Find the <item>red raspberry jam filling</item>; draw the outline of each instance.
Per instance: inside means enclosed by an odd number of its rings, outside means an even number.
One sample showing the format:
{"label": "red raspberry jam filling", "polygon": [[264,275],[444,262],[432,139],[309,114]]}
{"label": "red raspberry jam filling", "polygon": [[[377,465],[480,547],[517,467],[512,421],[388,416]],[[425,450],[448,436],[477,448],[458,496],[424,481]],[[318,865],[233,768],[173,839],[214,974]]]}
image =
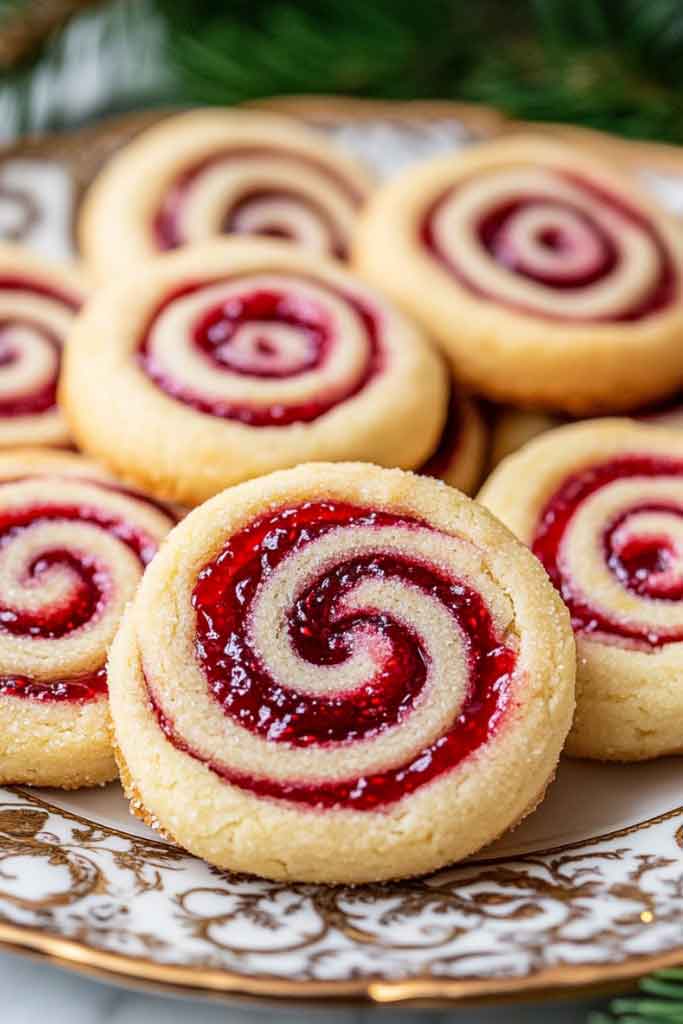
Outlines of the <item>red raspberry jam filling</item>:
{"label": "red raspberry jam filling", "polygon": [[[10,417],[43,413],[55,408],[58,374],[56,373],[37,390],[20,393],[14,396],[0,399],[0,417]],[[0,370],[11,367],[22,359],[22,353],[10,343],[7,331],[17,327],[26,327],[39,336],[54,350],[58,364],[61,357],[62,340],[42,324],[37,321],[18,316],[0,320]],[[0,275],[0,292],[9,290],[32,294],[53,300],[76,312],[80,305],[78,300],[46,284],[17,276]]]}
{"label": "red raspberry jam filling", "polygon": [[[58,374],[57,371],[36,390],[19,393],[15,396],[0,398],[0,417],[9,417],[40,414],[56,407]],[[53,333],[39,323],[16,319],[0,321],[0,370],[13,366],[23,358],[22,352],[12,345],[7,335],[8,330],[23,326],[40,336],[53,350],[58,364],[61,359],[61,342]]]}
{"label": "red raspberry jam filling", "polygon": [[512,227],[518,214],[536,210],[541,212],[549,205],[546,199],[525,198],[499,206],[479,223],[477,232],[479,241],[496,262],[508,267],[512,271],[543,284],[560,289],[568,289],[590,285],[610,273],[618,263],[618,251],[613,241],[597,221],[578,208],[566,202],[553,201],[553,209],[566,214],[574,220],[573,231],[568,225],[542,229],[536,237],[537,245],[561,259],[551,259],[536,266],[516,241]]}
{"label": "red raspberry jam filling", "polygon": [[82,703],[108,695],[106,667],[102,667],[94,672],[73,678],[44,682],[23,676],[10,676],[0,677],[0,696],[12,696],[44,702],[77,702]]}
{"label": "red raspberry jam filling", "polygon": [[[620,621],[593,607],[585,594],[578,594],[562,565],[561,551],[566,532],[576,512],[589,497],[603,487],[622,479],[635,478],[680,477],[683,473],[683,463],[666,457],[629,454],[589,467],[568,477],[547,503],[539,520],[531,548],[543,564],[570,610],[574,630],[580,633],[640,642],[653,649],[683,639],[683,625],[677,629],[658,629],[648,624]],[[672,517],[683,517],[683,507],[672,502],[648,501],[644,499],[625,509],[608,524],[601,541],[607,566],[624,587],[644,598],[674,601],[683,601],[683,578],[671,568],[676,549],[672,539],[658,533],[623,537],[623,528],[630,518],[641,513],[660,512]]]}
{"label": "red raspberry jam filling", "polygon": [[676,570],[676,547],[670,538],[657,533],[626,538],[623,542],[619,536],[620,529],[635,513],[662,512],[669,516],[683,517],[683,509],[673,506],[653,503],[640,505],[632,509],[613,524],[605,538],[609,566],[624,586],[641,596],[679,602],[683,597],[683,577]]}
{"label": "red raspberry jam filling", "polygon": [[[293,190],[284,188],[277,190],[254,190],[244,193],[225,215],[220,233],[256,235],[281,239],[297,243],[305,243],[297,229],[296,220],[286,220],[286,212],[281,209],[275,210],[283,203],[291,205],[293,212],[299,207],[312,214],[323,229],[328,243],[328,253],[341,260],[345,259],[348,254],[346,240],[342,238],[339,231],[326,210],[311,197]],[[252,226],[254,219],[258,219],[258,229]]]}
{"label": "red raspberry jam filling", "polygon": [[[564,200],[555,200],[543,195],[528,194],[492,209],[476,226],[476,235],[479,243],[496,263],[527,279],[565,292],[586,288],[607,278],[621,262],[618,236],[612,238],[601,224],[578,206]],[[659,275],[649,291],[632,305],[602,319],[612,322],[633,321],[658,312],[672,303],[675,294],[676,274],[669,249],[652,224],[642,215],[617,197],[591,182],[573,175],[566,174],[557,176],[578,187],[639,229],[652,241],[659,255]],[[445,251],[436,233],[436,222],[442,207],[453,199],[458,189],[450,189],[434,200],[421,225],[421,239],[426,248],[472,292],[486,299],[503,302],[496,294],[487,290],[484,284],[471,280],[458,262],[457,251]],[[518,241],[515,229],[518,219],[534,211],[547,211],[548,225],[539,227],[533,243],[552,258],[536,260]],[[508,307],[548,319],[581,320],[581,316],[553,315],[521,305],[505,302]]]}
{"label": "red raspberry jam filling", "polygon": [[74,313],[80,309],[81,300],[73,295],[44,282],[19,275],[0,273],[0,291],[16,291],[33,293],[39,296],[50,299],[62,304]]}
{"label": "red raspberry jam filling", "polygon": [[439,477],[448,470],[460,446],[462,437],[463,421],[461,404],[457,393],[452,388],[448,408],[447,415],[442,434],[436,449],[430,458],[424,463],[419,472],[424,475]]}
{"label": "red raspberry jam filling", "polygon": [[[43,605],[34,610],[20,609],[0,604],[0,632],[28,638],[58,639],[87,626],[99,613],[108,600],[110,580],[107,568],[85,552],[58,547],[44,550],[27,568],[27,582],[38,582],[55,567],[68,569],[74,582],[67,599],[54,605]],[[0,510],[0,549],[17,541],[23,532],[43,523],[69,521],[95,524],[113,534],[136,554],[142,567],[146,566],[156,552],[157,542],[141,530],[96,507],[46,504]],[[88,675],[46,682],[16,675],[0,676],[0,694],[49,701],[82,701],[95,698],[106,692],[106,670],[101,668]],[[128,493],[123,489],[102,484],[103,488]],[[89,486],[101,486],[98,482],[85,479]],[[144,497],[134,494],[135,500],[146,501]]]}
{"label": "red raspberry jam filling", "polygon": [[[226,369],[248,376],[267,378],[282,378],[291,377],[318,368],[325,360],[331,343],[332,326],[325,311],[306,297],[276,291],[256,290],[207,311],[194,326],[193,342],[219,370]],[[284,327],[300,342],[294,358],[282,351],[277,341],[277,334],[269,335],[269,326],[278,329]],[[239,347],[240,339],[245,337],[246,330],[250,332],[247,337],[249,347]]]}
{"label": "red raspberry jam filling", "polygon": [[[191,341],[218,373],[227,372],[253,377],[290,378],[323,365],[333,347],[344,342],[335,335],[330,317],[322,306],[295,291],[250,289],[247,279],[243,294],[209,310],[195,324]],[[181,287],[168,295],[156,309],[146,329],[138,354],[140,365],[159,388],[175,399],[201,412],[220,418],[234,420],[252,426],[282,426],[313,421],[361,392],[381,369],[380,319],[377,313],[354,296],[323,286],[351,307],[362,325],[367,343],[367,356],[363,366],[353,379],[344,381],[338,389],[290,404],[257,405],[236,403],[198,394],[179,380],[173,378],[157,365],[150,346],[150,336],[157,318],[178,299],[220,282],[210,281]],[[297,333],[300,355],[293,360],[281,350],[278,333],[281,328]],[[250,331],[249,350],[231,351],[231,346],[244,337],[245,329]]]}
{"label": "red raspberry jam filling", "polygon": [[[193,189],[201,187],[201,179],[204,173],[220,165],[229,166],[252,160],[284,160],[313,170],[337,191],[342,193],[354,206],[360,206],[363,198],[352,183],[325,163],[303,153],[264,146],[247,146],[219,151],[189,168],[178,177],[167,192],[153,220],[153,233],[158,247],[163,250],[175,249],[185,243],[182,222],[185,205]],[[248,215],[258,206],[276,200],[283,200],[296,204],[313,213],[326,230],[329,239],[331,253],[340,258],[346,256],[346,241],[340,237],[328,213],[311,196],[288,187],[260,189],[247,187],[223,211],[221,233],[246,233],[297,241],[293,225],[280,219],[270,220],[266,217],[257,231],[245,226],[249,219]]]}
{"label": "red raspberry jam filling", "polygon": [[207,680],[208,691],[232,720],[268,742],[298,747],[322,747],[367,739],[399,725],[411,712],[429,677],[430,660],[426,643],[402,622],[376,609],[343,611],[343,597],[362,580],[398,580],[437,599],[451,614],[454,628],[464,637],[470,678],[463,705],[445,733],[406,763],[377,771],[365,777],[328,782],[284,781],[244,775],[223,764],[208,762],[179,736],[172,721],[152,695],[159,724],[173,745],[204,762],[224,780],[258,795],[324,808],[338,807],[371,810],[396,801],[458,765],[493,736],[509,704],[517,654],[497,637],[490,613],[479,594],[461,581],[446,577],[444,570],[409,557],[382,551],[350,557],[325,571],[298,594],[287,619],[290,641],[300,658],[315,666],[341,665],[350,657],[359,634],[377,635],[389,651],[376,675],[358,689],[323,695],[294,690],[270,675],[252,644],[249,629],[250,611],[262,584],[286,557],[338,528],[400,527],[426,528],[419,520],[333,501],[311,502],[273,512],[236,533],[218,557],[202,569],[193,592],[196,621],[195,653]]}

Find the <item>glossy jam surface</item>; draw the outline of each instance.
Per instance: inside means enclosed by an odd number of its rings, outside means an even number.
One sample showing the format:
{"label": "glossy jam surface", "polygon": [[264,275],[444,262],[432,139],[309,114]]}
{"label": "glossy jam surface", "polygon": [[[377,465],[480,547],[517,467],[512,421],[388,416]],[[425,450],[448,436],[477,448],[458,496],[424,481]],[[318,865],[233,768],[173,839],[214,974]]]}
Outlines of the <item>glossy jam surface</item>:
{"label": "glossy jam surface", "polygon": [[[629,538],[624,542],[619,541],[618,533],[625,516],[612,525],[605,538],[605,547],[610,568],[624,586],[640,596],[675,601],[683,600],[683,577],[675,570],[677,551],[672,539],[659,533],[655,533]],[[663,513],[670,517],[683,518],[683,508],[653,503],[638,506],[629,513]]]}
{"label": "glossy jam surface", "polygon": [[[355,206],[361,205],[362,196],[347,178],[325,163],[305,154],[280,148],[264,146],[246,146],[220,150],[189,168],[178,177],[166,194],[153,220],[153,234],[159,249],[168,250],[181,246],[185,241],[182,225],[182,215],[190,193],[196,188],[200,188],[203,174],[223,164],[227,171],[243,162],[246,168],[250,160],[286,160],[315,170],[317,174],[328,180],[332,188],[341,193]],[[301,205],[313,213],[326,228],[331,241],[331,252],[341,259],[346,255],[346,243],[336,232],[327,212],[311,196],[290,187],[257,189],[251,184],[239,191],[237,197],[224,208],[221,229],[223,233],[244,233],[242,224],[244,212],[258,203],[281,199]],[[277,220],[262,225],[257,234],[292,240],[292,231],[289,224]]]}
{"label": "glossy jam surface", "polygon": [[[9,417],[39,414],[55,408],[57,401],[57,376],[54,376],[38,389],[0,398],[0,417]],[[57,361],[61,358],[62,340],[40,322],[22,317],[0,319],[0,372],[14,366],[23,356],[13,345],[8,331],[17,327],[26,327],[43,338],[46,344],[54,350]],[[75,313],[81,304],[77,299],[46,284],[23,277],[0,274],[0,295],[4,290],[32,294],[58,302]]]}
{"label": "glossy jam surface", "polygon": [[447,471],[457,454],[462,438],[463,422],[462,407],[457,394],[452,390],[449,403],[446,421],[437,447],[431,457],[419,470],[420,474],[438,477]]}
{"label": "glossy jam surface", "polygon": [[[327,355],[332,335],[332,326],[324,310],[315,303],[305,298],[279,291],[261,289],[250,292],[207,311],[194,326],[193,342],[206,357],[219,369],[227,369],[248,376],[267,378],[289,377],[318,368]],[[301,353],[295,365],[285,361],[274,340],[268,336],[269,325],[283,326],[292,329],[304,342]],[[235,341],[239,336],[241,329],[252,325],[263,332],[253,343],[250,359],[239,360],[235,349]]]}
{"label": "glossy jam surface", "polygon": [[[332,346],[344,343],[334,333],[329,317],[320,305],[296,294],[296,278],[293,282],[292,292],[245,288],[239,301],[233,298],[222,306],[212,306],[195,324],[192,341],[218,374],[227,371],[253,377],[285,378],[295,376],[323,365]],[[319,394],[305,401],[270,405],[233,403],[198,394],[180,380],[171,378],[155,362],[150,345],[150,334],[158,317],[178,299],[219,282],[209,281],[184,285],[168,295],[156,309],[146,329],[138,354],[140,365],[159,388],[175,399],[203,413],[253,426],[282,426],[313,421],[362,391],[382,368],[379,315],[354,296],[334,290],[326,283],[322,287],[349,305],[359,320],[365,333],[367,356],[362,368],[351,381],[346,381],[338,389]],[[229,346],[239,329],[249,325],[262,327],[261,352],[257,368],[248,365],[238,368]],[[293,370],[281,368],[282,357],[277,348],[277,339],[268,335],[268,325],[296,330],[306,341],[307,354]]]}
{"label": "glossy jam surface", "polygon": [[107,695],[107,668],[103,667],[89,674],[61,680],[43,682],[23,676],[0,676],[0,696],[11,696],[43,702],[85,702],[98,699]]}
{"label": "glossy jam surface", "polygon": [[[585,634],[598,634],[643,643],[654,649],[667,643],[683,640],[683,627],[675,630],[654,629],[649,625],[617,621],[592,606],[587,596],[578,595],[562,567],[561,550],[566,531],[582,503],[601,488],[619,480],[637,477],[650,478],[683,475],[683,463],[666,457],[631,455],[621,457],[590,467],[567,478],[545,506],[533,539],[532,550],[542,562],[570,610],[575,631]],[[674,552],[672,540],[661,533],[630,537],[623,543],[618,533],[628,518],[641,513],[662,512],[671,517],[683,517],[683,508],[671,503],[649,502],[645,499],[632,504],[608,525],[601,540],[606,564],[623,586],[642,597],[678,601],[683,600],[683,579],[669,572]]]}
{"label": "glossy jam surface", "polygon": [[[382,552],[380,538],[377,553],[350,557],[328,569],[298,594],[288,614],[289,641],[300,658],[316,666],[338,665],[348,659],[360,635],[380,637],[385,654],[377,675],[357,690],[320,695],[292,689],[270,676],[249,636],[249,615],[260,586],[287,556],[337,529],[399,526],[417,529],[425,525],[410,518],[334,502],[316,502],[285,508],[256,521],[233,536],[221,555],[202,570],[192,595],[196,616],[196,655],[213,698],[236,723],[270,742],[305,747],[345,744],[370,737],[398,725],[410,713],[427,680],[430,668],[428,650],[421,637],[389,614],[373,609],[343,612],[343,595],[364,579],[397,581],[421,590],[438,600],[453,617],[453,627],[465,640],[469,671],[469,686],[461,709],[445,733],[408,763],[359,778],[331,782],[283,781],[242,775],[224,764],[209,763],[212,770],[229,782],[260,795],[320,807],[348,807],[367,811],[393,802],[455,767],[493,736],[510,701],[511,681],[517,654],[497,638],[488,608],[478,593],[460,581],[448,578],[442,569],[397,553]],[[154,701],[161,727],[174,745],[202,760],[176,732],[171,719]]]}
{"label": "glossy jam surface", "polygon": [[[107,602],[110,586],[108,569],[85,551],[58,546],[41,550],[40,554],[27,568],[27,583],[37,585],[53,571],[68,571],[72,582],[67,599],[53,605],[41,605],[34,610],[16,608],[0,603],[0,632],[26,638],[59,639],[87,626]],[[111,533],[131,549],[144,568],[158,549],[156,541],[142,531],[94,506],[47,504],[0,509],[0,551],[20,538],[23,531],[42,524],[65,521],[95,524]],[[102,668],[86,676],[57,680],[48,683],[16,675],[0,676],[0,694],[46,701],[81,701],[95,698],[106,692],[106,671]],[[143,502],[147,499],[125,489],[82,478],[88,485],[121,492]],[[59,487],[60,477],[46,478],[46,482],[53,479],[55,487]],[[24,477],[1,482],[7,484],[31,478]]]}
{"label": "glossy jam surface", "polygon": [[[607,278],[621,261],[618,235],[611,237],[600,223],[579,207],[565,201],[551,203],[555,209],[570,215],[581,228],[584,236],[583,244],[560,229],[543,231],[537,240],[541,245],[559,256],[566,252],[570,269],[564,272],[560,261],[553,273],[536,271],[510,241],[509,225],[518,214],[549,206],[552,201],[545,195],[525,194],[518,200],[501,204],[486,215],[475,228],[479,243],[495,262],[532,281],[565,292],[586,288]],[[577,176],[567,174],[560,176],[603,203],[618,215],[636,226],[650,238],[659,254],[659,273],[652,287],[633,304],[604,319],[610,322],[626,322],[640,319],[665,309],[673,301],[676,289],[676,271],[667,245],[647,219],[616,196]],[[457,253],[445,251],[437,239],[435,224],[442,206],[451,200],[457,190],[451,189],[436,199],[429,209],[422,223],[420,234],[424,246],[472,292],[484,298],[503,302],[495,293],[487,291],[485,283],[469,279],[458,264]],[[581,320],[580,314],[569,318],[506,302],[509,307],[548,319]],[[581,243],[589,250],[583,255],[573,250]]]}

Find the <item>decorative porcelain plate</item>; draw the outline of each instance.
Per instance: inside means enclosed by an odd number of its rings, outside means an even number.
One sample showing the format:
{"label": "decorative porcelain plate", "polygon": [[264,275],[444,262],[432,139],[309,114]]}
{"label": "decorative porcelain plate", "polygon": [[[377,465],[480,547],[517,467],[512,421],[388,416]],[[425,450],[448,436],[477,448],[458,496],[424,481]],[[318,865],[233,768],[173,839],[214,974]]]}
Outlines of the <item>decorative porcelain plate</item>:
{"label": "decorative porcelain plate", "polygon": [[[373,1001],[377,1003],[432,1003],[620,983],[660,966],[683,961],[683,759],[627,767],[565,762],[542,807],[517,830],[473,861],[429,878],[385,885],[332,888],[266,882],[219,872],[158,838],[130,816],[118,786],[69,794],[21,789],[0,789],[0,944],[44,954],[66,965],[124,980],[241,997]],[[72,219],[82,189],[102,158],[156,115],[143,114],[89,128],[75,136],[24,141],[0,154],[0,236],[18,239],[60,259],[74,256]],[[393,106],[331,101],[278,102],[315,123],[387,175],[408,161],[514,127],[494,112],[445,104]],[[610,148],[676,212],[683,212],[683,157],[671,147],[631,145],[579,132],[591,145]]]}

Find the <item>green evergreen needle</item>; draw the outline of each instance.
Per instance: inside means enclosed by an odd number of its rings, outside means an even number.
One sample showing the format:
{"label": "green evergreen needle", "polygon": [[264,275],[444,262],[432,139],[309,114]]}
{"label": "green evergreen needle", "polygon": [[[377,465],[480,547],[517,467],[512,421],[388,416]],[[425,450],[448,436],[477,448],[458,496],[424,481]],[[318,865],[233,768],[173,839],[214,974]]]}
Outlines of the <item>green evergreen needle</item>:
{"label": "green evergreen needle", "polygon": [[613,1003],[611,1008],[615,1016],[600,1014],[591,1014],[588,1019],[588,1024],[680,1024],[683,1020],[683,1006],[672,1004],[659,1006],[645,1003],[634,1000],[632,1004],[626,1007]]}
{"label": "green evergreen needle", "polygon": [[679,978],[670,981],[663,978],[662,975],[655,975],[642,980],[639,987],[644,992],[672,999],[679,999],[683,1007],[683,972],[681,972]]}
{"label": "green evergreen needle", "polygon": [[637,996],[618,998],[612,1001],[609,1008],[613,1016],[602,1014],[591,1014],[588,1019],[588,1024],[683,1024],[683,969],[672,968],[663,970],[643,979],[639,983],[639,989],[648,995],[660,997],[655,999]]}
{"label": "green evergreen needle", "polygon": [[[70,124],[88,114],[86,96],[69,105],[62,91],[77,76],[69,64],[88,66],[88,80],[98,80],[97,112],[154,102],[230,103],[275,93],[292,92],[342,93],[385,98],[451,98],[487,102],[518,118],[573,122],[629,136],[683,142],[683,3],[679,0],[521,0],[511,5],[508,0],[432,0],[424,5],[408,0],[262,0],[257,4],[244,0],[163,0],[108,0],[72,17],[66,28],[46,38],[33,59],[0,76],[0,96],[22,114],[22,127],[36,131],[54,124]],[[136,47],[150,23],[158,25],[163,42],[159,75],[150,86],[150,61],[142,51],[123,76],[112,73],[101,41],[107,37],[110,53]],[[26,0],[0,0],[0,21]]]}

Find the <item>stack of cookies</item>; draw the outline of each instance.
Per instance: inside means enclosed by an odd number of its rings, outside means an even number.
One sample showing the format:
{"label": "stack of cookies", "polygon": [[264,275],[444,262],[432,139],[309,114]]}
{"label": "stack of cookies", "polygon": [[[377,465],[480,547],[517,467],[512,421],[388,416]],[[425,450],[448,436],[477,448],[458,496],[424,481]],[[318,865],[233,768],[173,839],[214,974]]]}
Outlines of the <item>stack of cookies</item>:
{"label": "stack of cookies", "polygon": [[683,384],[683,230],[621,173],[586,151],[532,136],[513,135],[426,162],[378,187],[358,163],[294,121],[262,113],[214,110],[171,116],[138,136],[104,166],[82,203],[79,227],[82,269],[56,267],[7,245],[0,256],[0,782],[76,788],[120,778],[136,815],[216,866],[282,879],[356,883],[425,873],[467,856],[515,825],[541,802],[562,753],[599,760],[635,760],[682,752],[678,660],[683,661],[683,437],[677,395]]}

